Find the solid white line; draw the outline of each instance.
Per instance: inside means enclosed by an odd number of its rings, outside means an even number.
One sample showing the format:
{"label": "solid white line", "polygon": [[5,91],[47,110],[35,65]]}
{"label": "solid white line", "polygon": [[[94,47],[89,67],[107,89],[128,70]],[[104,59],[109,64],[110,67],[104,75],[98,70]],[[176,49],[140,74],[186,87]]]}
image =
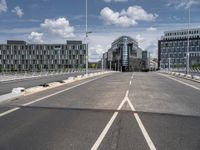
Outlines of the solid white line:
{"label": "solid white line", "polygon": [[91,150],[97,150],[102,141],[110,128],[118,114],[118,112],[114,112],[114,113],[107,125],[105,127],[100,135],[95,143],[92,147]]}
{"label": "solid white line", "polygon": [[193,88],[197,90],[200,90],[200,88],[197,87],[192,85],[179,80],[166,75],[160,74],[158,74],[164,76],[165,77],[173,80],[188,86]]}
{"label": "solid white line", "polygon": [[[50,97],[57,95],[61,93],[72,89],[77,87],[88,83],[101,78],[105,77],[106,76],[101,76],[103,77],[96,78],[82,83],[71,87],[60,91],[58,92],[56,92],[52,94],[46,96],[35,100],[24,104],[21,105],[23,106],[27,106],[32,104],[43,100]],[[17,107],[13,108],[0,114],[0,118],[1,117],[16,111],[20,109],[20,107]]]}
{"label": "solid white line", "polygon": [[13,108],[0,114],[0,117],[2,117],[6,115],[16,111],[20,109],[19,107],[14,107],[16,108]]}
{"label": "solid white line", "polygon": [[[112,125],[118,114],[118,112],[114,112],[114,113],[109,121],[105,127],[96,141],[92,147],[91,150],[97,150],[104,138],[107,133]],[[126,94],[125,98],[124,98],[119,106],[118,106],[117,110],[121,110],[121,108],[122,108],[124,104],[127,100],[128,91],[127,90]]]}
{"label": "solid white line", "polygon": [[[149,135],[142,122],[138,114],[136,113],[134,113],[134,116],[139,126],[146,141],[150,149],[151,150],[156,150],[156,148]],[[135,111],[135,109],[133,105],[127,96],[127,99],[128,103],[132,110],[133,111]]]}

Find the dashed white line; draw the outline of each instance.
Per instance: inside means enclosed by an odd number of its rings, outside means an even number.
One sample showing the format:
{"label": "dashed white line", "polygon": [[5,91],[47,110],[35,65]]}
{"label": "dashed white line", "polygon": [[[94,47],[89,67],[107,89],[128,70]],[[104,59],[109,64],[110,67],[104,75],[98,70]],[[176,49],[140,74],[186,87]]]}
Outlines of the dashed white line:
{"label": "dashed white line", "polygon": [[129,90],[127,90],[125,97],[128,97],[129,93]]}
{"label": "dashed white line", "polygon": [[[138,114],[136,113],[134,113],[134,116],[139,126],[146,141],[150,149],[151,150],[156,150],[156,148],[149,135],[142,122]],[[128,103],[131,108],[132,111],[135,111],[135,109],[133,105],[127,96],[127,99]]]}
{"label": "dashed white line", "polygon": [[[71,87],[69,88],[67,88],[65,89],[54,93],[43,97],[32,101],[24,104],[21,105],[23,106],[27,106],[32,104],[43,100],[48,98],[59,94],[72,89],[88,83],[93,81],[104,77],[104,76],[97,78],[87,81]],[[17,107],[13,108],[9,110],[2,113],[0,113],[0,117],[1,117],[16,111],[20,109],[20,107]]]}
{"label": "dashed white line", "polygon": [[192,85],[179,80],[168,76],[167,75],[159,74],[160,75],[164,76],[165,77],[173,80],[188,86],[193,88],[197,90],[200,90],[200,88],[197,87]]}
{"label": "dashed white line", "polygon": [[132,83],[132,81],[130,81],[130,86]]}
{"label": "dashed white line", "polygon": [[133,73],[131,79],[133,79],[134,75]]}

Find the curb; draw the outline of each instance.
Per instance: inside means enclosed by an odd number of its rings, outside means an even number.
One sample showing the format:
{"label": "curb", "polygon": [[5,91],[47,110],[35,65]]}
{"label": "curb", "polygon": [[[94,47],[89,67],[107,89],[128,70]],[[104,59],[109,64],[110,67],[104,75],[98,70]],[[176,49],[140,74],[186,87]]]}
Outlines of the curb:
{"label": "curb", "polygon": [[195,76],[188,74],[181,73],[175,72],[159,72],[162,73],[169,74],[169,75],[177,77],[182,78],[193,81],[200,83],[200,76],[193,75]]}
{"label": "curb", "polygon": [[11,93],[10,93],[3,95],[0,96],[0,103],[7,101],[15,100],[16,99],[22,96],[26,96],[40,92],[54,88],[60,86],[64,85],[77,81],[93,77],[100,75],[106,74],[108,73],[112,73],[113,72],[108,72],[108,71],[106,72],[91,73],[89,74],[79,75],[75,77],[69,77],[65,80],[60,81],[58,82],[46,83],[46,84],[33,87],[27,88],[27,89],[19,87],[20,88],[14,88]]}

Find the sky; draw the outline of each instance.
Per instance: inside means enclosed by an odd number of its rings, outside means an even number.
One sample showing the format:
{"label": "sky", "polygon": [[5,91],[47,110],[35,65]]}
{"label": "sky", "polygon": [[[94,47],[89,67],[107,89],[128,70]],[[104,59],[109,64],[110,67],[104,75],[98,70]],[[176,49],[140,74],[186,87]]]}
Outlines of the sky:
{"label": "sky", "polygon": [[[90,61],[97,61],[101,59],[103,53],[107,51],[111,47],[111,43],[120,36],[125,35],[130,36],[138,41],[139,45],[142,49],[150,51],[152,57],[157,57],[157,45],[158,41],[165,31],[177,29],[186,29],[188,26],[188,8],[191,7],[191,28],[195,28],[200,27],[200,0],[123,0],[88,0],[88,31],[92,31],[87,41],[89,42],[89,57]],[[85,36],[85,0],[0,0],[0,43],[6,43],[7,39],[20,40],[24,40],[30,43],[65,43],[67,39],[71,40],[74,39],[86,41]]]}

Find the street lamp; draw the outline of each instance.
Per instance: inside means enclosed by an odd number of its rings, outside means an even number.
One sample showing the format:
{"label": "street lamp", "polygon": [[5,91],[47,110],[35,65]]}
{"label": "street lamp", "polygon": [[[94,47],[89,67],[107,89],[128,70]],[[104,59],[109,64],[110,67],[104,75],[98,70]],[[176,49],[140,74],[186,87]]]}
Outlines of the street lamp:
{"label": "street lamp", "polygon": [[87,24],[85,25],[86,29],[85,33],[86,39],[86,58],[85,56],[86,60],[86,76],[88,73],[88,43],[87,38],[88,40],[88,35],[92,33],[91,31],[88,31],[88,0],[86,0],[86,18],[85,16],[86,20],[85,23]]}
{"label": "street lamp", "polygon": [[171,58],[169,56],[168,61],[168,72],[170,72],[171,68]]}
{"label": "street lamp", "polygon": [[86,60],[86,74],[88,74],[88,49],[89,45],[88,47],[89,44],[87,40],[88,40],[88,34],[91,34],[93,32],[86,32],[86,58],[85,56]]}
{"label": "street lamp", "polygon": [[190,33],[189,35],[190,27],[190,7],[192,6],[189,6],[189,16],[188,14],[189,18],[188,22],[189,20],[188,25],[188,36],[187,49],[187,55],[186,58],[187,56],[186,67],[186,74],[189,74],[190,60],[190,54],[189,50],[190,44]]}
{"label": "street lamp", "polygon": [[101,63],[102,71],[103,73],[104,69],[104,58],[102,54],[102,63],[101,61],[102,65]]}

